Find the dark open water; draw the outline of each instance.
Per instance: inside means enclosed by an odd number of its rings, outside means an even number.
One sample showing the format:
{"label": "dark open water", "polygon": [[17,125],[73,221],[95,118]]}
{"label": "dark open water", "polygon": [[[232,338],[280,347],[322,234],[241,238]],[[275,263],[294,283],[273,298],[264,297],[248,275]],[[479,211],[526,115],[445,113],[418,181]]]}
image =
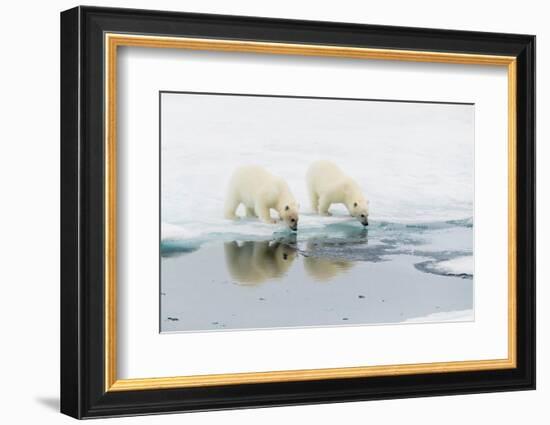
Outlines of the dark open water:
{"label": "dark open water", "polygon": [[[175,332],[380,324],[473,320],[473,273],[472,256],[473,236],[471,219],[416,225],[379,222],[371,224],[367,230],[355,222],[331,224],[320,230],[298,232],[294,234],[282,232],[264,240],[203,241],[199,243],[162,243],[161,248],[161,305],[160,332]],[[441,266],[457,258],[462,268],[446,268]]]}

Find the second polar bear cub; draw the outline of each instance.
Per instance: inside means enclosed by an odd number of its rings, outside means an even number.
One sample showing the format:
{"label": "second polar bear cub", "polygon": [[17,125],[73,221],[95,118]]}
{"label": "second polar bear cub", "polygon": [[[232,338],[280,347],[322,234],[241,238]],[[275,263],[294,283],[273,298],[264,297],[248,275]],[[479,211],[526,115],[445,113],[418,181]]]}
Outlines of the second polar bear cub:
{"label": "second polar bear cub", "polygon": [[225,205],[225,219],[237,219],[236,211],[241,203],[246,207],[246,217],[258,217],[266,223],[275,223],[278,221],[271,218],[270,209],[276,210],[283,221],[293,230],[297,230],[298,224],[298,211],[299,207],[287,184],[282,178],[275,176],[260,166],[243,166],[235,170],[230,180]]}
{"label": "second polar bear cub", "polygon": [[312,209],[322,215],[331,215],[328,210],[331,204],[336,204],[340,203],[345,205],[350,215],[354,217],[361,222],[364,226],[368,226],[368,203],[359,186],[352,178],[348,176],[334,163],[326,160],[320,160],[311,164],[307,172],[307,183]]}

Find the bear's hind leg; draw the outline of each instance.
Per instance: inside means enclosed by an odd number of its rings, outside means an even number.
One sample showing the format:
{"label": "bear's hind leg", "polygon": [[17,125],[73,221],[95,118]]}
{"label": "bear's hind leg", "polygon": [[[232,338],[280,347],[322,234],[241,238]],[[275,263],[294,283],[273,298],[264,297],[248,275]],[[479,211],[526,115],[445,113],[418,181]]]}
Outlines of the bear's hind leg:
{"label": "bear's hind leg", "polygon": [[313,212],[318,212],[319,204],[319,197],[317,194],[314,190],[310,190],[309,192],[310,202],[311,208]]}
{"label": "bear's hind leg", "polygon": [[231,196],[228,196],[225,203],[224,210],[224,217],[227,219],[234,220],[238,218],[237,214],[236,216],[236,211],[239,205],[240,205],[240,201]]}
{"label": "bear's hind leg", "polygon": [[329,216],[333,215],[328,211],[331,204],[330,200],[326,197],[325,196],[321,196],[319,200],[319,204],[318,211],[320,215]]}

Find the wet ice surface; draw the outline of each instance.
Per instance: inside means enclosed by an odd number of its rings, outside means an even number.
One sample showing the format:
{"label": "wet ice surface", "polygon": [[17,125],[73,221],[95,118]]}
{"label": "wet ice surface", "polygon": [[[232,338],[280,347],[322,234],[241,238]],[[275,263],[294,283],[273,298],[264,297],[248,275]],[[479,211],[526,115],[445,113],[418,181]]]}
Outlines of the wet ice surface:
{"label": "wet ice surface", "polygon": [[473,320],[473,289],[472,220],[447,221],[419,224],[401,224],[386,222],[374,222],[366,229],[352,219],[328,218],[321,226],[309,226],[295,234],[282,230],[264,234],[256,231],[253,237],[238,233],[239,229],[220,228],[205,239],[204,234],[195,239],[166,238],[161,245],[161,332],[170,332],[380,324],[457,321]]}

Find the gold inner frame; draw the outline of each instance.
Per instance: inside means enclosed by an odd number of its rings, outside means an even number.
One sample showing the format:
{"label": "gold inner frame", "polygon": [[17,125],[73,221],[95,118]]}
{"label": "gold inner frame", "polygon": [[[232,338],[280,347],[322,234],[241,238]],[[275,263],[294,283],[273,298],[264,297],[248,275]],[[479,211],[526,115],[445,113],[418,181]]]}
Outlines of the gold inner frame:
{"label": "gold inner frame", "polygon": [[[105,215],[105,391],[122,391],[277,382],[415,374],[420,373],[439,373],[516,368],[516,265],[517,243],[516,214],[516,89],[517,81],[515,56],[505,56],[349,47],[208,39],[169,37],[105,33],[105,44]],[[117,359],[116,288],[117,266],[116,245],[116,184],[117,65],[117,50],[119,46],[240,52],[272,54],[315,56],[460,64],[505,66],[508,73],[508,357],[504,359],[351,367],[256,372],[129,379],[118,379],[116,369]]]}

